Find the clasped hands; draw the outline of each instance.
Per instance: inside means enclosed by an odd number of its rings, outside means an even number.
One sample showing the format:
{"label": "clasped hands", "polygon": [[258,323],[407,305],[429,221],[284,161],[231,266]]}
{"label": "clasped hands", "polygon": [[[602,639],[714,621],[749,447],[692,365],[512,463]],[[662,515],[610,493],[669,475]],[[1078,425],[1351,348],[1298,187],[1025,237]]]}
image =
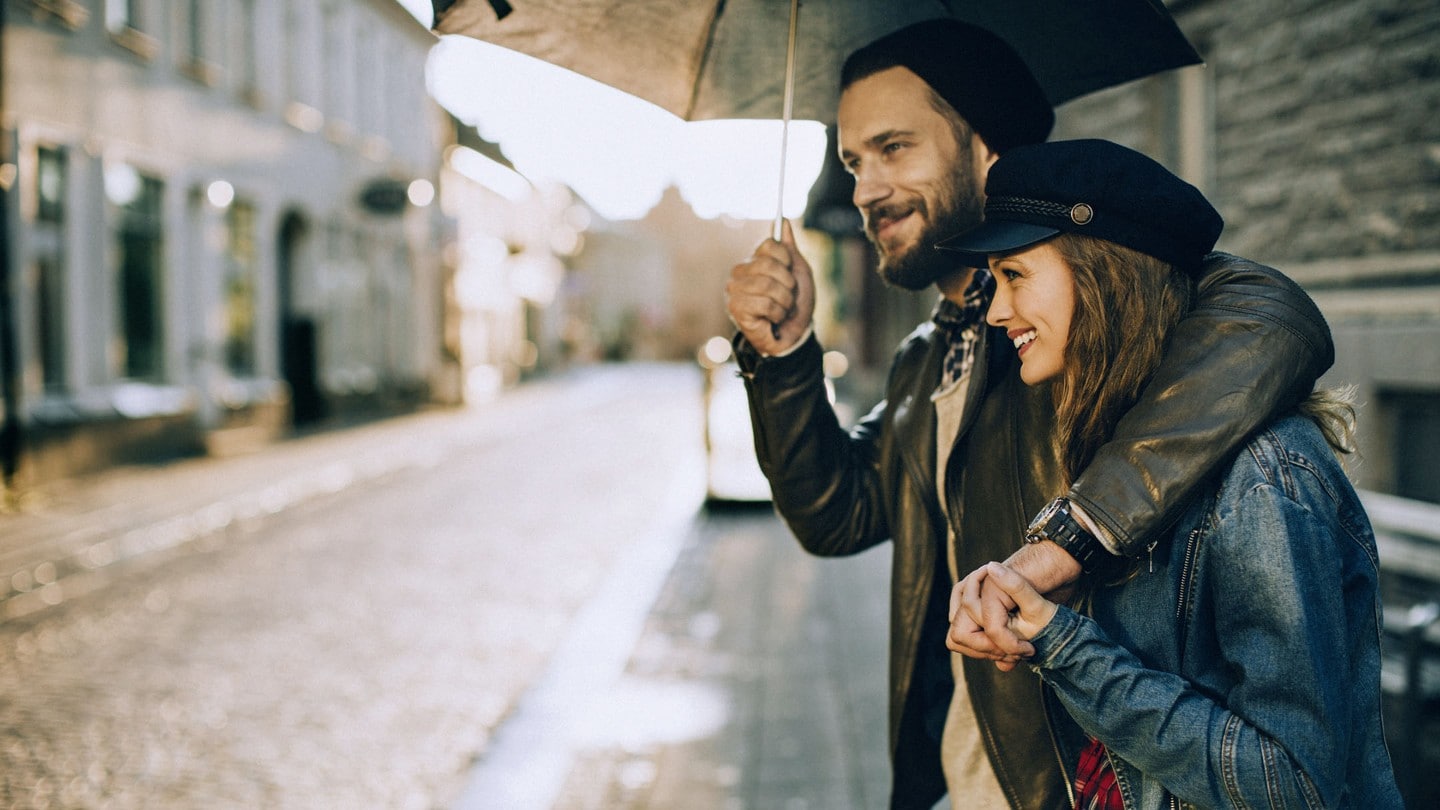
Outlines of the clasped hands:
{"label": "clasped hands", "polygon": [[1034,654],[1034,647],[1028,642],[1047,625],[1057,611],[1057,604],[1041,592],[1061,600],[1080,572],[1079,564],[1062,549],[1048,541],[1024,546],[1003,563],[991,562],[973,571],[953,587],[949,611],[951,627],[946,639],[947,648],[969,657],[992,660],[1001,671],[1010,671],[1021,661]]}

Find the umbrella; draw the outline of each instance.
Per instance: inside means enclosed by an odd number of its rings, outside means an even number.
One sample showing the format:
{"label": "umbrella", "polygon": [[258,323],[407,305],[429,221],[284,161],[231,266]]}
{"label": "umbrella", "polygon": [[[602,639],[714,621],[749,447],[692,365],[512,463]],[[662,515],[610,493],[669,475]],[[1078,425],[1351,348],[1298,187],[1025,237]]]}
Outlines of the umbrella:
{"label": "umbrella", "polygon": [[[838,97],[840,66],[846,56],[866,43],[912,23],[947,16],[981,26],[1004,38],[1024,59],[1053,105],[1154,73],[1202,61],[1159,0],[814,0],[797,25],[797,0],[515,0],[432,0],[436,33],[467,35],[559,65],[656,104],[685,120],[736,118],[782,119],[781,182],[789,120],[793,117],[832,122]],[[776,216],[775,235],[779,239],[780,217]]]}
{"label": "umbrella", "polygon": [[[785,92],[792,0],[432,0],[437,34],[464,34],[545,60],[643,98],[686,120],[733,118],[780,119]],[[794,117],[833,122],[840,63],[854,49],[913,22],[948,16],[982,26],[1007,40],[1025,60],[1053,104],[1154,73],[1202,61],[1159,0],[811,0],[801,9],[794,47]]]}

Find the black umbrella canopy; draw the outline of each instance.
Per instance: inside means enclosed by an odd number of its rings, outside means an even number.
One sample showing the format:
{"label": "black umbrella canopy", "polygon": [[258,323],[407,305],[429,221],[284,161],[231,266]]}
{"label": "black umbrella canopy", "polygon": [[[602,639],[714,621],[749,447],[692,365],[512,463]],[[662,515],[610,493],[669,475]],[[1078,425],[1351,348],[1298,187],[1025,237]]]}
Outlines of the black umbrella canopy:
{"label": "black umbrella canopy", "polygon": [[[469,35],[562,66],[647,100],[684,119],[781,118],[791,0],[433,0],[436,33]],[[951,17],[986,27],[1008,41],[1023,56],[1053,104],[1161,71],[1202,62],[1160,0],[812,0],[799,9],[793,117],[833,122],[840,64],[851,51],[887,33],[921,20]]]}

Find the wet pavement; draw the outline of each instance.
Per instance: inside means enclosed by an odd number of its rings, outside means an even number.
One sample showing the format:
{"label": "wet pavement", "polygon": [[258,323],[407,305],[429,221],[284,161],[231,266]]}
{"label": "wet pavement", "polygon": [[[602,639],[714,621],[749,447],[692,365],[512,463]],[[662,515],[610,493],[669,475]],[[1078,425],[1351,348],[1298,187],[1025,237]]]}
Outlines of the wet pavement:
{"label": "wet pavement", "polygon": [[884,804],[884,610],[888,557],[883,550],[837,562],[805,556],[767,508],[704,511],[698,372],[680,365],[593,368],[523,386],[478,409],[426,413],[283,442],[252,455],[129,469],[33,494],[19,514],[0,514],[0,807],[227,808],[734,808],[872,807]]}
{"label": "wet pavement", "polygon": [[[803,553],[779,521],[765,510],[712,511],[683,550],[649,618],[643,636],[593,729],[596,743],[581,752],[554,810],[752,808],[854,810],[887,806],[890,771],[886,750],[886,618],[888,614],[888,546],[852,558],[818,560]],[[636,729],[616,721],[625,716],[650,719]]]}

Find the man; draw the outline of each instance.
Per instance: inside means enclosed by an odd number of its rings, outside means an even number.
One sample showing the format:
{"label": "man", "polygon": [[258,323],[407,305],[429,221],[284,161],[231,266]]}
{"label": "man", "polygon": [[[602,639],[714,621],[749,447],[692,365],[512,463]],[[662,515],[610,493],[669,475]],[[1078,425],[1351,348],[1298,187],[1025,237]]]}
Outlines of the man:
{"label": "man", "polygon": [[[854,196],[886,281],[912,290],[934,285],[941,294],[934,321],[921,324],[897,349],[884,399],[849,432],[840,427],[825,395],[818,343],[811,332],[815,285],[787,227],[782,242],[763,242],[749,261],[735,267],[727,291],[729,313],[740,331],[735,343],[749,393],[757,453],[779,511],[806,550],[838,557],[893,539],[890,659],[890,738],[894,775],[891,808],[930,808],[949,789],[955,807],[1066,808],[1076,752],[1068,729],[1048,713],[1037,678],[1023,669],[1006,671],[1016,649],[999,630],[979,628],[963,646],[971,655],[998,658],[1005,669],[945,649],[951,588],[956,580],[991,560],[1004,559],[1042,592],[1054,591],[1119,555],[1142,556],[1148,534],[1169,522],[1191,488],[1274,411],[1295,405],[1334,358],[1324,319],[1300,289],[1275,271],[1221,254],[1208,257],[1195,311],[1181,323],[1156,381],[1066,496],[1045,507],[1061,476],[1050,448],[1048,400],[1019,383],[1009,338],[983,325],[990,282],[933,246],[980,222],[987,169],[1006,148],[1048,138],[1054,114],[1024,63],[1004,42],[975,26],[932,20],[885,37],[853,54],[843,69],[838,117],[840,156],[856,180]],[[1029,517],[1044,508],[1044,519],[1022,547]]]}

